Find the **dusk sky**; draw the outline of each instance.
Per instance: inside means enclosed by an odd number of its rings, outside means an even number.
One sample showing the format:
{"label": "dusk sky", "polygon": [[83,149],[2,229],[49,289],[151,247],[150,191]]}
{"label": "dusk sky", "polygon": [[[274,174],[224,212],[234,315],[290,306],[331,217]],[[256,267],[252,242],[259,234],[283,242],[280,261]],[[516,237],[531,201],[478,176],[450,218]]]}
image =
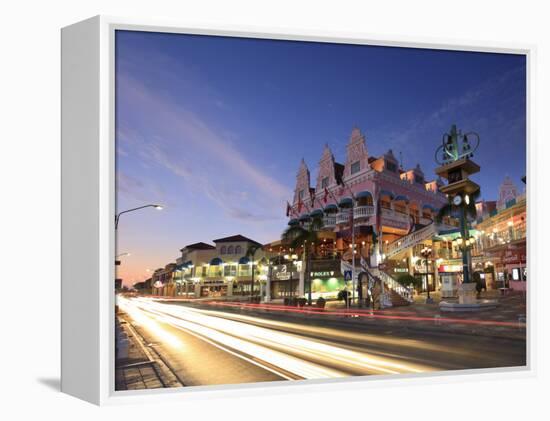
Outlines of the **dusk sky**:
{"label": "dusk sky", "polygon": [[513,55],[363,46],[116,31],[116,94],[117,206],[119,211],[149,203],[165,204],[164,211],[149,209],[121,216],[118,232],[118,253],[130,252],[118,270],[127,285],[147,277],[146,269],[155,269],[175,260],[183,246],[239,233],[263,243],[279,239],[286,225],[285,202],[291,200],[300,159],[304,158],[310,169],[313,186],[324,143],[328,143],[338,162],[345,163],[345,148],[352,128],[357,125],[365,134],[369,155],[377,156],[392,148],[397,158],[401,152],[405,169],[420,164],[428,180],[434,178],[434,151],[441,143],[442,134],[454,123],[465,131],[477,131],[482,141],[474,159],[482,168],[474,178],[481,186],[482,197],[491,200],[497,197],[498,186],[507,174],[522,191],[521,178],[526,172],[526,64],[524,56]]}

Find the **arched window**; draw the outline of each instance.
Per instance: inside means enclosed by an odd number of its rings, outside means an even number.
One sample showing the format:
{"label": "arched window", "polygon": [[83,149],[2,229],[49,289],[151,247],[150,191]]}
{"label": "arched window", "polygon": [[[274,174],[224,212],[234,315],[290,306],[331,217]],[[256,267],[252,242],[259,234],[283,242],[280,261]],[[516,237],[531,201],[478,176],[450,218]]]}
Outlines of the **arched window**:
{"label": "arched window", "polygon": [[230,245],[227,250],[228,255],[229,254],[233,254],[233,247],[234,246]]}
{"label": "arched window", "polygon": [[235,254],[241,254],[242,252],[242,247],[239,245],[238,244],[235,248]]}
{"label": "arched window", "polygon": [[227,251],[226,246],[222,246],[221,249],[220,253],[223,255],[224,253],[225,255]]}

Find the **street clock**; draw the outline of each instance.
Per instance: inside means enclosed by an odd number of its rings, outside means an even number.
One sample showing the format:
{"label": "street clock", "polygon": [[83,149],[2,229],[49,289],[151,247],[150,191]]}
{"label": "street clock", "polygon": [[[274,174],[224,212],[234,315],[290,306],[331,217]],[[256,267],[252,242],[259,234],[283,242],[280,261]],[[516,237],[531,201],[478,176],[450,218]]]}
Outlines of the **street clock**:
{"label": "street clock", "polygon": [[453,199],[453,203],[455,206],[459,206],[462,202],[462,197],[459,195],[455,195]]}

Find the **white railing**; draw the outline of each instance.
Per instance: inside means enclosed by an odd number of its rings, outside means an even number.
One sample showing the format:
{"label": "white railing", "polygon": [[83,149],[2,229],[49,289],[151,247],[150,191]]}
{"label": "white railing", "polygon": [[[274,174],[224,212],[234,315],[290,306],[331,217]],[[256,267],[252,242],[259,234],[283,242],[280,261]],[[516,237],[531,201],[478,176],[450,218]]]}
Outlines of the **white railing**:
{"label": "white railing", "polygon": [[336,216],[336,223],[339,224],[349,224],[350,222],[350,212],[352,211],[341,211],[343,212],[339,212]]}
{"label": "white railing", "polygon": [[323,227],[328,228],[333,228],[336,224],[336,216],[325,216],[323,219]]}
{"label": "white railing", "polygon": [[363,218],[374,216],[375,212],[373,206],[356,206],[354,209],[354,219]]}
{"label": "white railing", "polygon": [[389,209],[385,208],[381,208],[381,216],[388,219],[393,220],[404,223],[410,223],[410,216],[406,214]]}
{"label": "white railing", "polygon": [[404,286],[399,283],[395,279],[385,272],[379,269],[378,275],[383,282],[392,290],[398,294],[404,299],[411,303],[414,301],[412,288]]}
{"label": "white railing", "polygon": [[436,225],[435,223],[431,223],[425,227],[411,233],[399,239],[394,241],[388,245],[385,253],[387,258],[388,258],[402,251],[419,243],[420,242],[432,237],[433,235],[437,234]]}

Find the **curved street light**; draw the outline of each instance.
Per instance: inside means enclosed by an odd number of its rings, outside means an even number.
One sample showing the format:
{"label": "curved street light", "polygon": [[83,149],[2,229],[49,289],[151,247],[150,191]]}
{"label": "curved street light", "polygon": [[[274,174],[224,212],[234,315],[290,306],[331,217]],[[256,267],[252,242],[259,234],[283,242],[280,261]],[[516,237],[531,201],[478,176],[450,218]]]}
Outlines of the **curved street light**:
{"label": "curved street light", "polygon": [[119,220],[121,215],[127,213],[139,210],[150,207],[152,207],[158,210],[162,210],[163,206],[159,204],[148,204],[146,205],[126,210],[121,212],[116,215],[115,216],[115,229],[119,228],[118,227]]}

